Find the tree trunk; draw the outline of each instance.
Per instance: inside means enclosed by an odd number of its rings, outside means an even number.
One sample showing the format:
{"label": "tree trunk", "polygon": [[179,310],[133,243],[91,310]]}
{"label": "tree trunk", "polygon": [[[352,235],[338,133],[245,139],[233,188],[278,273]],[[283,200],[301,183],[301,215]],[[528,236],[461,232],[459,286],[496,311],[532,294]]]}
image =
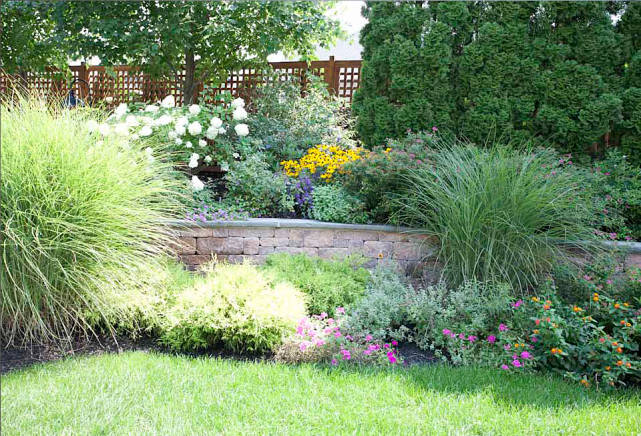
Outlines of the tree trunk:
{"label": "tree trunk", "polygon": [[191,51],[187,51],[185,57],[185,76],[183,86],[183,104],[186,105],[194,104],[196,99],[195,93],[194,91],[196,87],[194,80],[196,61],[195,63],[194,53]]}

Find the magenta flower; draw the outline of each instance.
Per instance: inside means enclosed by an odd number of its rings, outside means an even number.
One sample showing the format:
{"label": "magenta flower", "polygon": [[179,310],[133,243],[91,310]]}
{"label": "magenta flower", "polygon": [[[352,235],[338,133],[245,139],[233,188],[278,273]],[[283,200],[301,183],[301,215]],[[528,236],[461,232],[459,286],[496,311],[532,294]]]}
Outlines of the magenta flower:
{"label": "magenta flower", "polygon": [[345,335],[346,339],[351,340],[349,341],[353,341],[353,337],[350,335],[346,335],[346,337]]}
{"label": "magenta flower", "polygon": [[326,343],[325,340],[321,339],[317,339],[315,343],[317,347],[319,347],[325,344]]}
{"label": "magenta flower", "polygon": [[508,365],[504,364],[500,366],[502,367],[501,368],[504,370],[509,370],[509,369]]}
{"label": "magenta flower", "polygon": [[370,341],[372,340],[372,336],[369,334],[367,335],[366,335],[365,339],[366,341]]}
{"label": "magenta flower", "polygon": [[391,351],[387,353],[387,355],[389,362],[393,364],[397,362],[397,360],[393,353]]}
{"label": "magenta flower", "polygon": [[536,336],[532,336],[531,339],[532,342],[536,343],[538,340]]}
{"label": "magenta flower", "polygon": [[468,341],[472,343],[477,340],[477,337],[472,335],[469,335],[467,339]]}
{"label": "magenta flower", "polygon": [[323,319],[327,317],[329,315],[325,312],[323,312],[320,314],[320,318]]}
{"label": "magenta flower", "polygon": [[335,366],[336,364],[337,366],[338,362],[334,357],[331,362],[331,364]]}
{"label": "magenta flower", "polygon": [[300,350],[304,352],[307,348],[308,344],[307,342],[301,342],[299,346]]}
{"label": "magenta flower", "polygon": [[524,351],[519,355],[524,359],[530,359],[532,356],[529,352],[525,351]]}
{"label": "magenta flower", "polygon": [[494,335],[490,335],[489,337],[488,335],[487,341],[492,344],[494,344],[496,340],[496,336]]}
{"label": "magenta flower", "polygon": [[366,350],[364,350],[364,354],[369,355],[371,355],[372,351],[373,350],[368,349]]}
{"label": "magenta flower", "polygon": [[390,344],[387,344],[387,343],[382,346],[387,349],[388,348],[390,348]]}
{"label": "magenta flower", "polygon": [[459,339],[463,340],[465,339],[465,335],[462,333],[461,333],[458,335]]}
{"label": "magenta flower", "polygon": [[508,331],[508,327],[504,324],[500,324],[499,327],[499,331],[503,332]]}
{"label": "magenta flower", "polygon": [[510,344],[505,344],[503,348],[505,349],[503,350],[510,350],[511,346]]}
{"label": "magenta flower", "polygon": [[336,313],[339,314],[345,314],[345,309],[342,307],[337,307],[336,309]]}
{"label": "magenta flower", "polygon": [[438,129],[435,125],[433,128],[432,126],[432,131],[435,132],[439,131],[438,130]]}
{"label": "magenta flower", "polygon": [[449,336],[451,332],[449,329],[443,329],[442,333],[445,335]]}
{"label": "magenta flower", "polygon": [[391,343],[391,345],[396,346],[398,345],[398,342],[396,340],[392,340]]}
{"label": "magenta flower", "polygon": [[517,302],[513,303],[512,302],[512,307],[516,308],[520,307],[523,303],[523,300],[518,300]]}
{"label": "magenta flower", "polygon": [[518,360],[513,360],[512,365],[517,368],[522,366],[521,362]]}
{"label": "magenta flower", "polygon": [[334,334],[335,337],[338,338],[342,336],[340,331],[336,331]]}
{"label": "magenta flower", "polygon": [[349,350],[342,349],[341,352],[343,356],[343,360],[349,360],[351,359],[351,355],[349,351]]}

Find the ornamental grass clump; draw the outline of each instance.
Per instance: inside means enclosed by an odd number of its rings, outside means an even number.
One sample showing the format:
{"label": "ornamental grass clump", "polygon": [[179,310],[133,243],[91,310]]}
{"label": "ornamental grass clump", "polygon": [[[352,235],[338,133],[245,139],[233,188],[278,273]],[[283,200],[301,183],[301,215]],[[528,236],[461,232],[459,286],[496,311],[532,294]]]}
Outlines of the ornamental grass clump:
{"label": "ornamental grass clump", "polygon": [[123,135],[104,135],[90,130],[89,118],[100,115],[86,110],[65,111],[58,105],[49,105],[37,97],[21,96],[12,101],[3,100],[1,109],[2,161],[1,201],[2,245],[0,332],[5,343],[28,343],[70,339],[78,333],[89,333],[94,325],[109,327],[114,319],[118,319],[121,308],[108,302],[124,288],[135,285],[135,276],[160,262],[155,256],[166,245],[167,235],[161,222],[179,211],[177,178],[162,152],[153,152],[139,141],[127,141]]}
{"label": "ornamental grass clump", "polygon": [[[579,200],[581,188],[571,162],[560,162],[555,153],[548,150],[525,151],[499,146],[483,149],[470,143],[437,144],[429,159],[429,163],[411,171],[405,178],[405,190],[397,199],[399,224],[413,226],[419,232],[439,236],[440,242],[439,261],[443,263],[445,277],[451,285],[456,286],[468,280],[477,280],[511,284],[513,288],[524,290],[540,282],[541,276],[555,264],[570,259],[567,242],[594,240],[594,233],[589,224],[594,213],[592,203]],[[573,249],[590,250],[590,244],[573,244]]]}

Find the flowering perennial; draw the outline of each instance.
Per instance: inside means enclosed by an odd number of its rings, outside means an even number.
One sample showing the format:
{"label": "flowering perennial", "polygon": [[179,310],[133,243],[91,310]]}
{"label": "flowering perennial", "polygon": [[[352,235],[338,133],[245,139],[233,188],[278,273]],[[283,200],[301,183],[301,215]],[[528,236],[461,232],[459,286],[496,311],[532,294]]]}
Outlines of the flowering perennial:
{"label": "flowering perennial", "polygon": [[350,162],[356,161],[362,158],[363,149],[359,148],[346,150],[336,146],[320,145],[308,150],[306,155],[297,161],[293,160],[283,161],[281,163],[287,175],[291,177],[297,177],[306,170],[313,175],[318,172],[321,178],[326,181],[330,181],[336,172],[343,173],[342,166]]}

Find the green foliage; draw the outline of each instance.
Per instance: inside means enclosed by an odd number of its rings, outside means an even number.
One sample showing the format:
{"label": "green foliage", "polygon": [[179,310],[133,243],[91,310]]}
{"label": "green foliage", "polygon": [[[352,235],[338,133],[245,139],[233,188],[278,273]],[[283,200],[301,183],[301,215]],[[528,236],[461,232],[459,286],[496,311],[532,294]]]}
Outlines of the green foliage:
{"label": "green foliage", "polygon": [[408,284],[398,270],[398,266],[393,261],[385,264],[377,266],[367,287],[364,295],[351,310],[345,322],[345,330],[355,337],[365,337],[368,333],[375,340],[385,340],[389,338],[400,340],[411,338],[412,334],[407,325],[408,309],[417,295],[413,288]]}
{"label": "green foliage", "polygon": [[146,1],[119,3],[96,1],[79,2],[62,1],[54,3],[51,18],[56,27],[55,41],[72,56],[99,56],[103,64],[112,65],[126,64],[139,65],[155,75],[175,75],[184,65],[185,75],[181,83],[185,104],[194,103],[194,89],[205,81],[219,83],[225,80],[229,72],[241,67],[264,65],[268,55],[282,51],[286,53],[298,52],[305,56],[311,55],[316,43],[327,44],[342,34],[338,22],[324,14],[333,7],[333,3],[293,2],[169,2]]}
{"label": "green foliage", "polygon": [[440,240],[439,259],[444,265],[444,273],[449,284],[455,286],[472,279],[512,284],[514,288],[523,290],[539,281],[541,274],[549,270],[554,263],[566,260],[571,255],[557,242],[568,241],[589,241],[595,237],[589,224],[595,210],[595,205],[574,199],[579,190],[572,170],[565,170],[569,165],[563,158],[564,166],[555,169],[552,165],[556,160],[556,155],[548,150],[529,151],[516,151],[506,147],[496,147],[484,150],[472,145],[455,142],[441,144],[430,156],[429,164],[412,171],[406,179],[405,192],[397,199],[399,223],[417,228],[425,233],[438,236]]}
{"label": "green foliage", "polygon": [[311,218],[316,220],[328,222],[351,223],[363,223],[367,222],[367,217],[364,211],[364,204],[348,193],[340,186],[335,184],[333,185],[322,185],[314,188],[312,196],[313,206],[311,212]]}
{"label": "green foliage", "polygon": [[3,168],[1,194],[2,241],[1,296],[1,332],[4,341],[44,342],[54,340],[67,340],[79,333],[89,333],[93,322],[103,322],[109,330],[113,321],[123,314],[124,308],[109,303],[109,297],[136,285],[135,280],[140,272],[158,265],[158,255],[167,244],[168,233],[163,221],[175,215],[179,209],[180,185],[165,154],[159,150],[151,156],[143,149],[147,146],[137,141],[125,142],[119,135],[99,136],[87,129],[87,120],[93,113],[80,110],[63,112],[59,105],[49,106],[37,97],[24,97],[16,102],[2,101],[2,160]]}
{"label": "green foliage", "polygon": [[369,20],[361,32],[363,51],[362,82],[354,97],[353,111],[358,117],[356,127],[364,142],[371,147],[380,145],[388,138],[402,138],[407,129],[428,131],[433,125],[478,144],[499,133],[508,139],[520,141],[531,138],[565,153],[600,155],[609,147],[620,144],[629,155],[638,148],[638,114],[636,93],[640,86],[637,64],[641,31],[639,6],[633,2],[616,4],[605,2],[473,2],[368,2],[362,13]]}
{"label": "green foliage", "polygon": [[297,255],[290,255],[286,253],[277,253],[268,257],[264,268],[282,280],[292,283],[308,296],[308,310],[310,314],[319,314],[324,312],[332,316],[336,307],[348,308],[353,306],[364,293],[370,276],[368,272],[360,266],[364,263],[364,258],[351,256],[338,260],[326,260],[301,254]]}
{"label": "green foliage", "polygon": [[254,112],[248,118],[252,138],[260,142],[259,149],[265,152],[274,171],[278,170],[282,161],[300,159],[307,150],[320,144],[338,144],[349,148],[354,145],[354,134],[345,104],[341,99],[330,95],[324,82],[314,75],[309,75],[305,80],[305,93],[301,96],[301,85],[299,79],[293,78],[284,82],[278,76],[274,76],[258,89],[252,100],[250,111]]}
{"label": "green foliage", "polygon": [[160,339],[164,343],[175,349],[192,350],[211,347],[221,343],[225,348],[238,352],[245,351],[259,353],[275,350],[281,342],[282,338],[294,330],[298,322],[306,313],[304,296],[291,284],[280,281],[248,264],[242,265],[211,264],[203,269],[204,276],[195,276],[191,285],[181,289],[166,314],[166,321]]}
{"label": "green foliage", "polygon": [[231,164],[230,169],[225,176],[225,183],[228,191],[226,197],[234,200],[253,216],[283,216],[294,211],[294,198],[288,191],[285,176],[279,173],[273,173],[264,159],[264,155],[257,153],[245,157],[245,160],[235,161]]}
{"label": "green foliage", "polygon": [[512,298],[513,290],[507,285],[494,285],[471,281],[461,284],[458,288],[449,289],[443,284],[432,286],[419,290],[413,303],[408,306],[408,321],[415,326],[415,340],[418,346],[425,349],[446,349],[450,361],[464,364],[481,363],[477,356],[459,347],[450,347],[450,341],[448,336],[444,334],[444,330],[448,330],[457,334],[463,333],[466,341],[470,335],[481,338],[492,332],[499,323],[510,311],[509,303]]}

